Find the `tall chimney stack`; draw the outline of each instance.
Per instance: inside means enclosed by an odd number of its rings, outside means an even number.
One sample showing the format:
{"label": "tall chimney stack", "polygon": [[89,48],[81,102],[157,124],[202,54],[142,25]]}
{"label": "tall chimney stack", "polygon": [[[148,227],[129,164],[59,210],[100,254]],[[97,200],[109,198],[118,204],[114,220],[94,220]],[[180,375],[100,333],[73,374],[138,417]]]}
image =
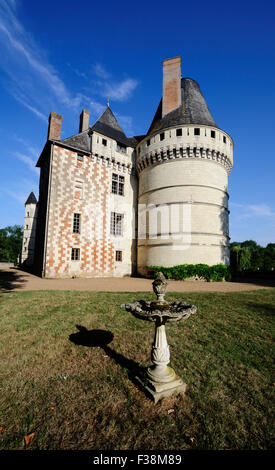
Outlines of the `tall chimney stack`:
{"label": "tall chimney stack", "polygon": [[177,108],[181,105],[181,57],[177,57],[169,59],[163,61],[163,88],[162,111],[162,117]]}
{"label": "tall chimney stack", "polygon": [[60,140],[61,134],[62,118],[63,120],[62,116],[54,112],[51,112],[49,117],[48,134],[48,139],[53,140]]}
{"label": "tall chimney stack", "polygon": [[88,129],[89,127],[89,123],[90,113],[88,110],[84,109],[83,109],[80,115],[79,132],[79,133],[84,131]]}

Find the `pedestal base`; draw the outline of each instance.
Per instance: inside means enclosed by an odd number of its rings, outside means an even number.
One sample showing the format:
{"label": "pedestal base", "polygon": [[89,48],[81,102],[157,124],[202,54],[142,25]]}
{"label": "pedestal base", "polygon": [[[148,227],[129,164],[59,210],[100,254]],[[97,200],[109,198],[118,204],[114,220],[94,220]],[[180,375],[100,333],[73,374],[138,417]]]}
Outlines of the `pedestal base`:
{"label": "pedestal base", "polygon": [[144,392],[147,395],[156,403],[162,398],[170,396],[174,394],[185,393],[187,385],[184,383],[180,377],[176,375],[174,380],[170,382],[166,383],[161,383],[152,381],[147,378],[145,383],[140,376],[136,376],[134,379],[137,384]]}

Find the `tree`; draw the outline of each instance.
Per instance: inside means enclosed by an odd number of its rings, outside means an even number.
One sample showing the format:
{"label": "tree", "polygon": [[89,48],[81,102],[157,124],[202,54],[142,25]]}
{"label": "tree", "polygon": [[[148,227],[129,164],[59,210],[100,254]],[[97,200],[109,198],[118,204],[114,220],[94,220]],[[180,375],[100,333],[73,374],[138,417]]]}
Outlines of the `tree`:
{"label": "tree", "polygon": [[247,240],[243,242],[232,242],[230,245],[230,253],[231,267],[234,272],[240,272],[245,270],[256,271],[270,271],[275,270],[275,243],[269,243],[265,248],[259,245],[253,240]]}
{"label": "tree", "polygon": [[275,270],[275,244],[273,243],[269,243],[264,250],[263,263],[264,269],[267,270]]}
{"label": "tree", "polygon": [[23,227],[18,225],[9,226],[0,230],[0,261],[5,262],[16,262],[17,258],[21,251],[22,247],[23,231]]}

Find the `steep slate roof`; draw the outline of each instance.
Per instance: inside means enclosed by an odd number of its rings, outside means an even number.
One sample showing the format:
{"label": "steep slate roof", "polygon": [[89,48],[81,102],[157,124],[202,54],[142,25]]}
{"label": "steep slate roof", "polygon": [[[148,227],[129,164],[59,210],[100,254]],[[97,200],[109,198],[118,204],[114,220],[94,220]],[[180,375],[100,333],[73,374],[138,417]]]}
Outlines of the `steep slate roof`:
{"label": "steep slate roof", "polygon": [[83,151],[90,152],[90,146],[91,148],[90,140],[89,129],[88,129],[84,131],[71,137],[65,139],[60,142],[62,142],[68,144],[66,145],[71,145],[71,146]]}
{"label": "steep slate roof", "polygon": [[176,109],[167,114],[162,119],[162,99],[160,102],[153,120],[147,134],[148,135],[158,130],[161,130],[172,126],[188,124],[206,125],[216,127],[218,127],[211,114],[197,82],[190,78],[181,78],[181,90],[182,104]]}
{"label": "steep slate roof", "polygon": [[33,192],[31,192],[27,199],[25,203],[25,205],[30,204],[36,204],[37,202],[37,200]]}
{"label": "steep slate roof", "polygon": [[133,143],[132,139],[126,137],[126,136],[117,121],[114,115],[109,106],[108,105],[103,113],[96,122],[91,128],[94,131],[96,131],[106,136],[118,141],[118,142],[130,147],[135,147],[134,143]]}
{"label": "steep slate roof", "polygon": [[107,106],[105,110],[95,123],[92,127],[91,125],[87,130],[73,136],[60,141],[61,142],[87,152],[91,152],[91,143],[90,136],[92,131],[96,131],[105,136],[113,139],[126,146],[134,148],[137,144],[136,137],[127,138],[120,126],[109,106]]}

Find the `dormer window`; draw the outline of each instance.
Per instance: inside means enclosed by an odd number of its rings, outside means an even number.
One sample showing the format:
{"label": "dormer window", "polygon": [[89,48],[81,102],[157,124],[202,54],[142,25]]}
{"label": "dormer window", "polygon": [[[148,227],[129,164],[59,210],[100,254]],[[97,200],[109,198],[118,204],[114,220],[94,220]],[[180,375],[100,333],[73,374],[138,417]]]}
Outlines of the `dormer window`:
{"label": "dormer window", "polygon": [[124,153],[126,153],[127,149],[128,148],[124,145],[117,142],[117,151]]}

